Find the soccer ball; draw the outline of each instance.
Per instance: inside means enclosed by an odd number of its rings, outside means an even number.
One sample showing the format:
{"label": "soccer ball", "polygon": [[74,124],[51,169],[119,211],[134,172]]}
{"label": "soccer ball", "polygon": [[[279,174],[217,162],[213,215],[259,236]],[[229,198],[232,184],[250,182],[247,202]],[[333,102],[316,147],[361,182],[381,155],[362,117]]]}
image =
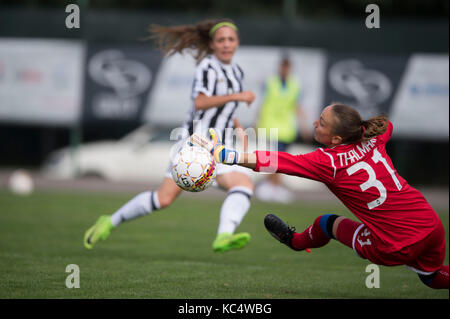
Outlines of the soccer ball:
{"label": "soccer ball", "polygon": [[9,178],[8,183],[9,188],[14,194],[21,195],[29,195],[33,192],[34,188],[34,182],[31,176],[27,171],[22,169],[18,169],[13,172]]}
{"label": "soccer ball", "polygon": [[192,192],[199,192],[204,190],[210,186],[215,178],[216,174],[216,164],[214,158],[208,151],[201,147],[197,146],[184,146],[176,155],[172,163],[172,169],[171,171],[173,179],[178,186],[184,190]]}

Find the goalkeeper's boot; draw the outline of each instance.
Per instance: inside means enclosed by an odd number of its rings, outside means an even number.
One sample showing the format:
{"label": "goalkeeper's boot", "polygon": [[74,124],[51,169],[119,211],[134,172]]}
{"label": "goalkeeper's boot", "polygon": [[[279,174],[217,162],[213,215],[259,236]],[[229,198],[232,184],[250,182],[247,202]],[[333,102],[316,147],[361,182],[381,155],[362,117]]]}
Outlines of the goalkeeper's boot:
{"label": "goalkeeper's boot", "polygon": [[[297,249],[292,246],[292,239],[295,232],[295,227],[290,227],[282,220],[278,217],[272,214],[268,214],[264,219],[264,224],[268,232],[276,239],[289,247],[294,250],[300,251],[304,249]],[[306,249],[307,252],[310,252],[310,249]]]}
{"label": "goalkeeper's boot", "polygon": [[224,252],[233,249],[239,249],[244,247],[249,241],[251,237],[249,233],[239,233],[235,234],[225,233],[218,234],[218,235],[213,243],[212,247],[215,252]]}
{"label": "goalkeeper's boot", "polygon": [[101,215],[95,224],[85,232],[84,239],[84,246],[88,249],[92,249],[95,244],[100,240],[105,240],[109,236],[111,231],[114,227],[112,224],[110,215]]}

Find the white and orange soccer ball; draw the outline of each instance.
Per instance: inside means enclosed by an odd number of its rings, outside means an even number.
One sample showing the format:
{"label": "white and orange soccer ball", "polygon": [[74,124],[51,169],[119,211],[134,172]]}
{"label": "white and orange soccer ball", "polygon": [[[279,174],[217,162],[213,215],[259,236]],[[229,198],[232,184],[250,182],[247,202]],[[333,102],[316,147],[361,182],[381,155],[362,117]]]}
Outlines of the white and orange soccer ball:
{"label": "white and orange soccer ball", "polygon": [[199,192],[208,188],[212,183],[216,176],[216,164],[212,155],[204,148],[197,146],[184,146],[176,155],[172,163],[172,175],[173,179],[178,186],[184,190],[192,192]]}

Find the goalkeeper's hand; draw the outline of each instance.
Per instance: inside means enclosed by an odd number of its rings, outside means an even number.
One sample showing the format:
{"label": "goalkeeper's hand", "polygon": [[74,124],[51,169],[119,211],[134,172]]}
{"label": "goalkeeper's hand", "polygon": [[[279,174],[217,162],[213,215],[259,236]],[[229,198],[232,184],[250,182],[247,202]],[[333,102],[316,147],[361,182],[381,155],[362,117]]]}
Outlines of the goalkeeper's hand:
{"label": "goalkeeper's hand", "polygon": [[209,131],[212,140],[209,140],[203,137],[196,133],[195,133],[190,137],[190,141],[192,144],[200,146],[208,150],[214,157],[217,163],[222,163],[230,165],[238,164],[240,155],[238,151],[230,149],[225,148],[225,147],[220,140],[216,131],[212,128],[210,128]]}

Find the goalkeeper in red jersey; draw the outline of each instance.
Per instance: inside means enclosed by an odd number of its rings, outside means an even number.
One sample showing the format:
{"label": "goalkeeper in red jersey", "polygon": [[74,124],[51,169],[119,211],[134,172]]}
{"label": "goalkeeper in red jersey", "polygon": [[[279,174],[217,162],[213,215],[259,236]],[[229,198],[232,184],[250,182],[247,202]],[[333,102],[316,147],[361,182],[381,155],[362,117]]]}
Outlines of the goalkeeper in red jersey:
{"label": "goalkeeper in red jersey", "polygon": [[443,264],[445,256],[445,230],[439,217],[421,193],[406,182],[395,170],[385,148],[393,132],[393,126],[384,115],[363,121],[356,110],[343,104],[333,103],[325,108],[318,119],[314,123],[314,137],[316,141],[326,146],[310,153],[297,155],[281,152],[257,151],[253,153],[243,153],[225,148],[217,138],[217,134],[211,129],[212,142],[197,135],[191,136],[191,141],[206,148],[214,155],[217,162],[233,165],[237,164],[261,172],[282,173],[323,182],[361,222],[357,222],[345,217],[332,214],[317,217],[313,224],[300,233],[296,232],[275,215],[270,214],[266,216],[264,222],[267,229],[276,239],[294,250],[299,251],[322,247],[333,238],[353,249],[357,255],[376,264],[390,266],[405,265],[417,273],[424,284],[436,289],[449,289],[449,266]]}

